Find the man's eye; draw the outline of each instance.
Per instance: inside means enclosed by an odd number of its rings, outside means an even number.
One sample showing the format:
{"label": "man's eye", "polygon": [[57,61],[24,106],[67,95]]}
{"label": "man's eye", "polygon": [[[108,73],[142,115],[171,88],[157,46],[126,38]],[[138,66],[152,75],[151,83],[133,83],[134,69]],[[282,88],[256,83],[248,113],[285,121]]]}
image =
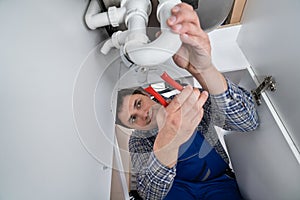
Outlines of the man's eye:
{"label": "man's eye", "polygon": [[136,107],[139,109],[140,107],[141,109],[141,101],[140,99],[137,103]]}
{"label": "man's eye", "polygon": [[132,116],[130,120],[131,123],[135,123],[136,119],[136,116]]}

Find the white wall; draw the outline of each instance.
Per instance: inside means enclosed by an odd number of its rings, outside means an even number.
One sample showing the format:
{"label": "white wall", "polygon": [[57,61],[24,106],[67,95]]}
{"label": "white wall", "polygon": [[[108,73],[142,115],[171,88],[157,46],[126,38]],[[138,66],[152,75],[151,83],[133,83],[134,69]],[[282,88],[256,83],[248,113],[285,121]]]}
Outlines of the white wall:
{"label": "white wall", "polygon": [[0,37],[0,142],[0,199],[6,200],[27,199],[35,200],[42,199],[72,200],[93,199],[109,199],[109,193],[111,169],[103,170],[101,165],[88,154],[77,134],[73,117],[72,102],[73,87],[81,65],[88,54],[99,42],[106,38],[106,34],[103,30],[89,31],[85,26],[83,18],[88,2],[87,0],[74,1],[70,0],[37,1],[29,0],[18,1],[14,0],[1,0],[0,5],[0,22],[1,26]]}

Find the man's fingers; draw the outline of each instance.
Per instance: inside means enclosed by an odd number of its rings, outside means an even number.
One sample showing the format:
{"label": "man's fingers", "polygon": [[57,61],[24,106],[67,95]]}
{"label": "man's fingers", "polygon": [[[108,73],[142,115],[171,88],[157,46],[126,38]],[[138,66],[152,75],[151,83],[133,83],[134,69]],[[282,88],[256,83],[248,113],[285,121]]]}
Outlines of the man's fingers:
{"label": "man's fingers", "polygon": [[177,5],[171,10],[172,16],[167,20],[167,24],[170,26],[173,26],[179,24],[186,23],[190,23],[200,26],[199,21],[199,19],[197,15],[194,11],[192,7],[186,4],[182,3]]}
{"label": "man's fingers", "polygon": [[181,109],[182,115],[187,115],[194,112],[199,109],[194,105],[199,101],[200,93],[199,89],[195,88],[194,88],[192,93],[191,94],[186,100],[183,104]]}
{"label": "man's fingers", "polygon": [[[189,22],[194,23],[199,25],[199,19],[196,12],[194,12],[193,7],[188,4],[184,3],[180,3],[171,9],[172,16],[175,16],[176,18],[176,23]],[[195,20],[196,19],[198,20]]]}
{"label": "man's fingers", "polygon": [[166,111],[169,112],[175,112],[179,109],[180,109],[183,104],[189,97],[193,91],[193,90],[192,86],[189,85],[185,87],[180,94],[177,95],[166,108]]}
{"label": "man's fingers", "polygon": [[208,97],[208,92],[204,91],[203,91],[199,97],[199,98],[196,104],[195,105],[194,110],[196,111],[192,114],[194,114],[191,119],[191,123],[194,124],[199,124],[202,119],[204,112],[204,111],[203,107]]}
{"label": "man's fingers", "polygon": [[209,95],[207,91],[203,91],[200,95],[199,99],[198,100],[198,105],[201,109],[202,108],[207,100]]}

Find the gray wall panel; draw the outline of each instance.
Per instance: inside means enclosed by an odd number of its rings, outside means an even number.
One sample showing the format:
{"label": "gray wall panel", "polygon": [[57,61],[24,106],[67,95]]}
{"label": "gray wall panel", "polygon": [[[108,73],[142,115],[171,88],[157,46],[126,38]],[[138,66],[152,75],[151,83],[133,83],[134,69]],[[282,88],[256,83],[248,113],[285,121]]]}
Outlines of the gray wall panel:
{"label": "gray wall panel", "polygon": [[238,42],[241,48],[255,72],[260,79],[267,75],[272,75],[278,83],[276,93],[268,92],[270,98],[285,125],[299,150],[300,148],[300,109],[299,104],[300,100],[299,77],[300,72],[299,68],[300,60],[299,62],[300,28],[299,24],[300,14],[300,1],[294,0],[281,1],[263,0],[252,0],[247,2],[242,23],[243,24],[238,37]]}
{"label": "gray wall panel", "polygon": [[[300,192],[299,188],[300,182],[300,174],[299,165],[275,121],[269,109],[263,101],[261,106],[257,107],[260,119],[260,125],[258,129],[252,132],[246,133],[230,133],[225,135],[225,141],[237,178],[240,190],[245,199],[254,200],[298,200],[300,197]],[[247,72],[241,78],[240,86],[241,85],[250,90],[256,87],[251,77]]]}

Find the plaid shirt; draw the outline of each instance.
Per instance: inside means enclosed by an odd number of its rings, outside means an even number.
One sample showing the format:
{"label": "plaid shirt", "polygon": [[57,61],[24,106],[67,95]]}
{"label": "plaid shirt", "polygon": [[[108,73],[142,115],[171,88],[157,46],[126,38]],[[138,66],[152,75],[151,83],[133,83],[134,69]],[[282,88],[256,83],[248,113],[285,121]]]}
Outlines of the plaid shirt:
{"label": "plaid shirt", "polygon": [[[258,116],[250,93],[244,89],[227,80],[228,86],[228,90],[222,94],[218,95],[210,95],[210,96],[203,107],[205,113],[200,123],[197,128],[204,136],[204,137],[216,150],[221,157],[228,163],[229,160],[219,140],[216,132],[214,126],[218,126],[226,130],[232,130],[244,132],[254,130],[258,125]],[[176,175],[176,164],[174,167],[170,168],[160,163],[153,153],[153,146],[158,130],[154,129],[150,131],[143,131],[135,130],[131,136],[129,142],[129,150],[131,155],[131,159],[133,167],[133,171],[136,175],[137,181],[137,189],[140,195],[145,199],[149,199],[154,200],[159,199],[163,199],[171,188],[174,179]]]}

